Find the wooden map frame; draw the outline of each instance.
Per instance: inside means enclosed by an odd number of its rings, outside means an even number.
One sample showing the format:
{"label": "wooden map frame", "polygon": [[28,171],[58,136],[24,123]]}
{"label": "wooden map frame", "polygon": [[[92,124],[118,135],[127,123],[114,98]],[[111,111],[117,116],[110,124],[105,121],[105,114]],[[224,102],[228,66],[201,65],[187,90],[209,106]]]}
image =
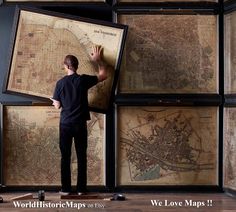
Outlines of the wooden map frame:
{"label": "wooden map frame", "polygon": [[[31,21],[31,16],[38,17],[37,22],[43,16],[52,22],[59,19],[65,26],[70,27],[69,23],[72,22],[73,26],[78,26],[75,30],[79,31],[84,33],[82,39],[80,36],[77,40],[79,45],[81,46],[80,42],[84,42],[84,46],[80,51],[88,58],[88,50],[94,45],[91,40],[90,42],[87,34],[79,28],[81,25],[83,30],[88,28],[93,34],[94,38],[96,33],[102,38],[102,36],[108,36],[112,42],[116,39],[116,43],[111,47],[115,50],[108,49],[107,51],[112,52],[113,56],[106,53],[104,47],[104,54],[105,60],[109,55],[108,62],[113,64],[114,69],[110,68],[109,77],[104,82],[100,83],[93,88],[91,92],[89,90],[89,107],[94,111],[105,113],[112,102],[114,95],[119,73],[119,72],[124,45],[127,32],[127,26],[101,21],[67,15],[55,12],[51,12],[37,9],[22,7],[17,7],[15,14],[15,18],[13,30],[12,44],[10,50],[10,55],[8,68],[3,87],[3,92],[6,93],[21,95],[49,102],[49,97],[53,96],[53,91],[50,91],[50,95],[41,92],[40,90],[45,89],[41,83],[38,83],[36,88],[37,92],[24,89],[18,87],[17,83],[21,82],[20,86],[25,84],[20,81],[26,81],[26,77],[16,80],[16,70],[26,72],[29,77],[28,80],[31,81],[35,79],[30,69],[21,64],[18,66],[20,59],[16,67],[16,58],[19,58],[19,55],[22,55],[22,50],[18,52],[18,45],[20,37],[20,32],[24,30],[19,25],[21,19],[21,13]],[[86,57],[83,56],[79,64],[84,64],[89,67],[88,70],[89,74],[93,75],[96,68],[88,59],[84,61],[82,59]],[[40,64],[36,66],[31,60],[32,67],[35,65],[40,72],[44,69],[42,60]],[[47,86],[46,79],[51,77],[49,72],[43,73],[44,80]],[[32,50],[28,50],[30,56],[37,58]],[[28,33],[28,36],[33,37],[35,33]],[[49,86],[55,87],[56,81]],[[10,85],[10,80],[15,84],[14,86]],[[27,45],[32,48],[32,43]],[[36,26],[41,26],[45,23],[42,23]],[[46,48],[41,51],[48,51]],[[111,46],[107,42],[106,46]],[[63,60],[59,60],[61,65]],[[59,40],[60,42],[63,43],[63,40]],[[96,43],[97,46],[102,44]],[[45,30],[45,34],[49,31]],[[27,86],[30,84],[25,82]],[[53,51],[58,52],[57,49]]]}
{"label": "wooden map frame", "polygon": [[[15,175],[14,179],[11,176],[11,180],[6,180],[6,173],[5,169],[4,169],[7,158],[8,158],[5,153],[6,150],[4,150],[5,144],[5,132],[8,125],[4,122],[4,117],[6,116],[6,112],[4,108],[7,107],[14,108],[10,111],[13,111],[15,106],[17,108],[22,107],[26,108],[33,109],[36,107],[48,114],[50,122],[52,123],[52,120],[55,119],[55,114],[56,112],[56,117],[59,111],[55,110],[53,107],[46,104],[38,104],[32,105],[32,103],[28,102],[19,102],[15,103],[1,103],[0,106],[0,130],[1,128],[0,135],[0,149],[1,153],[0,170],[0,184],[1,184],[8,187],[18,188],[18,187],[22,188],[41,187],[39,186],[52,187],[56,187],[60,186],[60,183],[58,184],[49,183],[49,184],[43,182],[49,182],[50,176],[54,174],[51,173],[49,174],[50,171],[46,172],[48,174],[43,177],[42,177],[42,173],[45,168],[47,165],[43,168],[43,167],[34,170],[34,173],[38,173],[38,177],[39,175],[43,178],[37,182],[37,180],[34,175],[31,178],[31,175],[28,176],[24,175],[29,172],[29,173],[33,171],[33,170],[25,170],[23,174],[24,174],[22,182],[26,182],[26,177],[27,179],[27,184],[22,184],[18,181],[20,177]],[[105,119],[105,115],[103,114],[96,114],[103,117],[103,129],[104,129],[102,141],[103,141],[103,149],[101,149],[102,154],[98,153],[98,149],[96,150],[95,151],[96,147],[92,144],[98,142],[98,140],[94,141],[93,139],[91,142],[91,148],[95,148],[92,154],[98,154],[102,155],[102,162],[101,166],[99,166],[101,170],[99,171],[101,175],[100,179],[97,172],[95,174],[99,180],[95,180],[95,181],[99,182],[99,184],[95,184],[91,181],[89,181],[89,175],[88,178],[88,186],[91,187],[96,187],[103,188],[106,184],[106,160],[105,156],[106,150],[106,140]],[[59,162],[60,164],[60,159],[57,161],[53,162],[54,159],[50,158],[51,156],[47,155],[49,156],[45,156],[43,160],[47,158],[47,163],[55,166],[55,164]],[[72,184],[76,183],[77,171],[75,171],[74,168],[77,170],[77,168],[72,165],[74,174],[72,176]],[[30,138],[25,140],[22,138],[20,138],[13,141],[18,143],[30,140],[34,143],[35,142],[33,138],[32,137]],[[101,124],[102,123],[98,122],[94,125],[95,122],[90,125],[88,121],[88,133],[89,131],[89,126],[92,126],[93,130],[97,131],[99,129],[93,127],[97,125],[97,126]],[[41,164],[42,160],[38,159],[35,156],[31,155],[31,158],[34,157],[35,161],[30,160],[33,165],[33,162],[38,164],[39,163]],[[74,162],[72,160],[72,164],[77,160],[76,159],[76,154],[75,156],[74,146],[72,146],[72,159],[75,158]],[[54,149],[54,145],[58,147],[58,151],[59,153],[59,140],[53,143],[51,148]],[[91,176],[92,172],[93,174],[95,169],[88,171],[88,176],[90,172],[90,178],[95,178]],[[59,170],[55,170],[55,174],[59,175],[60,178],[60,167]],[[94,160],[89,159],[90,157],[88,152],[88,164],[92,162]],[[24,154],[22,161],[23,160],[25,159],[25,163],[29,163],[27,161],[27,159]],[[56,123],[55,127],[59,128],[59,120],[58,118],[58,123]],[[32,120],[36,122],[37,118],[33,116]],[[24,147],[30,144],[21,145],[23,149],[27,147]],[[37,147],[37,142],[35,148],[39,148],[39,150],[45,147]],[[52,107],[52,111],[48,111],[48,107]],[[38,157],[41,157],[44,156],[39,153]],[[13,153],[18,155],[19,158],[19,152],[17,153]],[[49,123],[48,127],[51,128],[51,126]],[[30,126],[24,125],[28,127],[25,128],[30,128]],[[7,181],[10,182],[9,184],[6,183]],[[32,132],[28,133],[32,135]],[[12,169],[16,171],[14,167]],[[9,170],[7,176],[9,176]],[[14,184],[12,183],[13,181],[16,183]],[[88,141],[88,147],[89,145],[89,140]],[[24,114],[20,114],[24,116],[25,118]],[[61,157],[58,154],[59,158]],[[16,181],[15,178],[16,178],[18,179]],[[56,150],[52,150],[53,152]],[[18,158],[18,162],[19,164],[19,160]],[[30,154],[29,152],[27,155]],[[50,132],[53,133],[53,131]],[[12,158],[12,156],[9,157]],[[45,132],[44,135],[45,137]],[[89,153],[89,148],[88,151]],[[94,152],[96,151],[97,153]],[[33,166],[36,167],[38,166]],[[31,183],[34,182],[36,183]],[[89,138],[89,134],[88,137]],[[46,164],[46,160],[45,163]]]}
{"label": "wooden map frame", "polygon": [[[127,88],[122,90],[120,86],[121,84],[121,79],[118,86],[118,94],[122,95],[123,94],[189,94],[189,95],[194,93],[201,94],[219,94],[219,62],[218,58],[219,52],[219,29],[218,31],[219,16],[211,11],[212,12],[207,12],[203,10],[198,10],[200,11],[196,13],[200,16],[203,15],[208,16],[206,15],[211,15],[216,17],[216,26],[214,47],[215,49],[215,55],[214,53],[215,60],[213,63],[214,70],[213,71],[214,79],[212,79],[209,88],[195,88],[189,91],[188,91],[191,84],[183,88],[183,92],[176,89],[172,89],[172,90],[168,88],[164,89],[157,88],[157,85],[155,88],[150,86],[144,90],[140,87],[135,86],[143,83],[136,79],[139,79],[143,77],[139,76],[132,80],[127,84],[134,86],[136,88]],[[165,16],[166,15],[170,16],[175,15],[196,15],[193,11],[187,13],[183,10],[173,10],[175,9],[169,11],[164,9],[163,11],[159,10],[149,11],[148,9],[149,7],[145,8],[145,7],[138,9],[132,9],[130,6],[128,9],[124,9],[120,8],[120,9],[113,13],[113,19],[115,23],[119,23],[118,18],[119,15],[130,16],[134,17],[136,15],[141,17],[141,16],[145,19],[144,15],[150,15],[154,16],[157,15],[161,15]],[[138,60],[141,58],[134,50],[128,55],[127,62],[133,57],[131,64],[135,64],[134,60]],[[122,62],[125,62],[126,48],[125,46]],[[125,77],[129,79],[133,78],[131,73]],[[123,69],[121,64],[121,73],[126,71]],[[128,41],[129,34],[126,41],[126,45],[128,44],[129,40]],[[132,70],[137,70],[137,67],[133,67]],[[137,76],[138,71],[134,72]],[[129,29],[129,33],[132,31]],[[139,37],[143,37],[140,34]],[[120,75],[120,80],[122,77]],[[130,27],[131,30],[131,26]]]}
{"label": "wooden map frame", "polygon": [[[214,179],[210,180],[208,184],[195,183],[191,184],[177,183],[171,180],[170,184],[166,183],[162,183],[158,184],[157,182],[150,180],[146,182],[142,181],[143,180],[139,181],[130,183],[128,178],[125,173],[121,171],[121,159],[127,162],[127,158],[120,158],[120,148],[119,144],[121,136],[119,130],[119,119],[124,121],[124,118],[119,118],[121,117],[119,113],[119,108],[131,108],[130,110],[138,109],[145,110],[148,108],[156,112],[158,111],[161,113],[166,107],[166,110],[174,108],[173,107],[153,106],[118,106],[116,112],[116,130],[117,128],[116,137],[116,186],[121,189],[124,188],[128,189],[137,188],[143,188],[152,190],[152,187],[171,187],[175,188],[180,186],[181,187],[195,187],[195,186],[199,187],[203,186],[207,187],[208,186],[212,188],[216,188],[220,185],[219,172],[219,164],[220,160],[218,155],[219,143],[218,132],[219,134],[219,107],[215,107],[209,106],[211,110],[216,112],[216,116],[212,119],[216,119],[214,135],[216,139],[213,143],[213,147],[215,144],[215,149],[212,151],[215,153],[215,157],[212,159],[215,159],[215,170],[211,173]],[[123,135],[125,135],[123,139],[123,143],[130,144],[130,148],[126,147],[126,151],[130,151],[131,153],[132,160],[136,160],[137,156],[135,156],[131,146],[132,141],[131,137],[138,142],[139,139],[134,136],[140,137],[140,140],[145,139],[146,134],[136,134],[131,132],[130,135],[126,134],[126,131],[122,131]],[[131,131],[142,127],[144,121],[141,112],[140,112],[137,119],[139,119],[137,127],[133,125],[131,120],[127,117],[127,122],[129,122],[129,126],[132,130]],[[184,107],[175,107],[174,109],[197,109],[200,107]],[[135,175],[134,168],[135,167],[129,166],[129,172]],[[147,117],[147,121],[149,119],[151,125],[152,125],[153,119],[152,115],[149,116],[151,117]],[[146,153],[140,142],[139,149]],[[164,119],[165,116],[159,115],[159,119]],[[126,183],[121,182],[121,178],[125,179]],[[151,132],[146,130],[141,130],[144,132]],[[125,139],[130,137],[130,142],[127,140]],[[127,127],[121,129],[126,129],[130,131]],[[202,110],[207,107],[201,107]],[[184,118],[188,119],[184,114]],[[205,162],[209,163],[205,158]],[[120,178],[119,176],[124,176]],[[143,159],[142,161],[144,161],[144,157]],[[127,166],[126,169],[128,170]],[[146,171],[143,172],[146,173]]]}

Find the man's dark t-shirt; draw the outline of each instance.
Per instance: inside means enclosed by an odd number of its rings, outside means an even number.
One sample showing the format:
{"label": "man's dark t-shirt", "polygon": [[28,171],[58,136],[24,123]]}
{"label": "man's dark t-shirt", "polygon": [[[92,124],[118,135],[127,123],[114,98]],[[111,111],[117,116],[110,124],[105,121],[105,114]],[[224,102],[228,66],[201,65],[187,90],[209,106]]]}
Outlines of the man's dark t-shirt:
{"label": "man's dark t-shirt", "polygon": [[61,116],[60,123],[65,124],[73,124],[80,123],[80,121],[90,120],[90,117],[88,105],[88,89],[97,84],[98,80],[97,76],[93,76],[82,74],[84,75],[78,75],[77,73],[73,73],[75,74],[65,76],[57,82],[53,97],[54,100],[60,101],[62,109],[61,112]]}

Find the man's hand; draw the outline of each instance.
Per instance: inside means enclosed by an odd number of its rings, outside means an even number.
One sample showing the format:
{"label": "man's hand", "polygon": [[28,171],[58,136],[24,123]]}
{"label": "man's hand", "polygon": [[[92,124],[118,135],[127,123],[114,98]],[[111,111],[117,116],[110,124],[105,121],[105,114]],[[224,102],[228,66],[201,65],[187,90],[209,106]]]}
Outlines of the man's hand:
{"label": "man's hand", "polygon": [[96,63],[97,63],[98,67],[98,81],[101,82],[107,79],[107,76],[108,64],[104,61],[103,56],[103,50],[102,52],[103,48],[100,46],[93,46],[91,56],[91,60]]}
{"label": "man's hand", "polygon": [[53,104],[56,109],[60,109],[61,106],[60,101],[55,100],[51,98],[49,99],[53,101],[52,106]]}
{"label": "man's hand", "polygon": [[92,52],[90,56],[91,56],[91,60],[98,63],[102,60],[102,47],[100,46],[93,46],[92,48]]}

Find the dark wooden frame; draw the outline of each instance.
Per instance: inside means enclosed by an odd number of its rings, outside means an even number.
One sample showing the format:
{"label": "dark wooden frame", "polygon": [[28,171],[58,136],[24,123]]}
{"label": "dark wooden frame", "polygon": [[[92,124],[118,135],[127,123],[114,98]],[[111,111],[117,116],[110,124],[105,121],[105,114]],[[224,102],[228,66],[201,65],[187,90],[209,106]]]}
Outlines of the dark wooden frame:
{"label": "dark wooden frame", "polygon": [[[27,97],[31,97],[39,101],[50,102],[47,98],[42,97],[33,95],[25,94],[21,92],[19,92],[11,91],[7,89],[9,77],[10,77],[11,66],[11,62],[13,57],[15,40],[16,40],[18,24],[21,10],[22,11],[26,11],[43,14],[57,17],[61,18],[65,18],[71,20],[79,21],[87,23],[97,24],[99,25],[113,27],[117,29],[120,29],[123,33],[120,49],[118,57],[117,64],[114,71],[114,80],[113,78],[111,93],[109,101],[107,108],[111,105],[113,100],[116,86],[118,79],[118,78],[121,62],[125,41],[127,33],[128,27],[124,25],[118,24],[114,24],[112,23],[99,20],[94,20],[86,18],[72,16],[55,12],[49,12],[49,11],[32,8],[22,7],[17,7],[16,9],[14,22],[13,31],[11,42],[10,54],[9,58],[8,69],[4,82],[3,87],[3,93],[6,93],[19,95]],[[90,109],[97,112],[106,113],[106,109],[95,108],[91,107]]]}
{"label": "dark wooden frame", "polygon": [[[155,185],[122,185],[118,185],[116,180],[114,180],[114,186],[116,191],[121,192],[126,191],[131,192],[136,190],[143,191],[153,192],[158,191],[173,191],[190,192],[192,191],[197,192],[201,191],[208,192],[222,192],[222,176],[220,175],[221,171],[221,157],[218,153],[217,156],[217,185]],[[187,104],[189,103],[184,104],[180,104],[176,103],[172,104],[154,104],[150,105],[144,104],[138,104],[141,102],[134,104],[126,103],[122,102],[117,104],[115,112],[115,120],[116,118],[115,128],[116,130],[117,129],[117,109],[118,107],[127,106],[127,107],[131,106],[167,106],[167,108],[176,107],[190,107],[195,108],[199,106],[205,107],[210,106],[208,107],[216,106],[218,109],[218,125],[220,125],[221,113],[221,109],[222,108],[216,105],[218,104],[213,105],[209,104],[209,105],[204,104],[192,105]],[[115,179],[117,179],[118,172],[117,165],[118,152],[117,145],[117,130],[116,131],[115,140],[116,141],[115,150],[115,160],[114,164],[116,168],[115,177]],[[217,149],[218,147],[217,153],[221,152],[220,146],[221,140],[219,136],[220,130],[220,126],[217,126],[217,136],[218,134]]]}
{"label": "dark wooden frame", "polygon": [[[4,146],[4,125],[3,121],[4,117],[4,113],[3,111],[5,106],[27,106],[31,107],[38,106],[52,106],[46,103],[42,103],[22,102],[1,102],[0,105],[0,150],[1,156],[0,154],[1,159],[0,164],[0,190],[12,191],[17,190],[27,190],[44,189],[50,191],[60,190],[60,186],[56,186],[54,185],[52,186],[48,185],[44,186],[34,185],[31,186],[27,185],[18,186],[4,185],[4,181],[3,172],[4,174],[3,166],[4,156],[3,152]],[[105,130],[104,133],[104,168],[103,177],[104,185],[94,185],[88,186],[88,190],[91,191],[107,191],[107,181],[109,181],[107,177],[110,174],[108,173],[109,169],[107,171],[106,164],[107,164],[109,160],[107,160],[108,156],[107,145],[107,134],[107,130]],[[104,120],[106,123],[106,116],[105,115]]]}

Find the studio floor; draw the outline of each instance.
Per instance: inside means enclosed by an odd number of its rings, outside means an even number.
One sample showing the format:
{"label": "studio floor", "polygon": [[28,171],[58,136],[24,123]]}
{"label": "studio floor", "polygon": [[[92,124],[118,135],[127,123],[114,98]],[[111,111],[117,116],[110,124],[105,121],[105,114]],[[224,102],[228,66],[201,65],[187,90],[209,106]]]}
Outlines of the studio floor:
{"label": "studio floor", "polygon": [[[130,193],[124,194],[127,200],[123,201],[112,201],[108,199],[114,194],[99,194],[99,197],[105,197],[98,199],[83,199],[77,200],[73,199],[61,200],[59,194],[54,192],[45,192],[45,202],[40,202],[36,199],[20,200],[15,200],[13,201],[10,199],[27,193],[4,193],[0,194],[3,198],[4,202],[0,204],[0,211],[8,212],[25,211],[45,211],[61,212],[65,211],[96,212],[138,212],[171,211],[214,211],[214,212],[218,211],[229,212],[236,211],[236,198],[222,193],[134,193]],[[37,193],[33,193],[33,197],[37,197]]]}

